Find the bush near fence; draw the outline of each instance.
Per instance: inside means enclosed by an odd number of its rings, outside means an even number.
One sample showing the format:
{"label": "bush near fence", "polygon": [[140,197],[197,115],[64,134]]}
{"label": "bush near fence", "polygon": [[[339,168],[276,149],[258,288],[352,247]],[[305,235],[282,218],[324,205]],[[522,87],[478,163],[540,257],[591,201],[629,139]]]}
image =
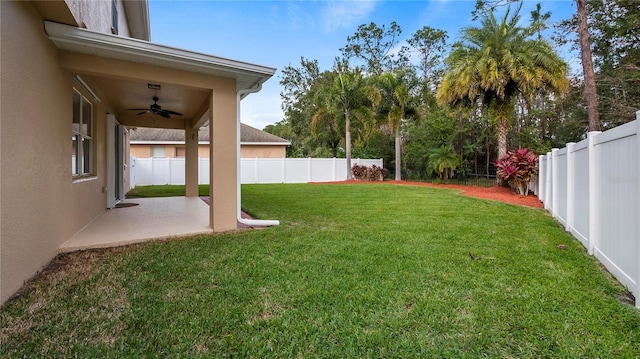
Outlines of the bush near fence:
{"label": "bush near fence", "polygon": [[636,307],[640,308],[640,110],[636,114],[637,120],[604,132],[590,132],[588,138],[578,143],[569,143],[565,148],[555,149],[539,158],[540,167],[538,197],[545,203],[545,208],[595,256],[636,297]]}

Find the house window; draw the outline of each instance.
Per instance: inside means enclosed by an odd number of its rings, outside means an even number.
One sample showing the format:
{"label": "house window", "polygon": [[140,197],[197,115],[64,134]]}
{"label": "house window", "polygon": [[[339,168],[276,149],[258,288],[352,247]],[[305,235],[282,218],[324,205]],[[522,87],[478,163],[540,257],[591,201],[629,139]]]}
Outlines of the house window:
{"label": "house window", "polygon": [[74,89],[73,94],[73,111],[72,134],[72,176],[83,176],[90,175],[93,170],[93,107],[91,103],[78,92]]}
{"label": "house window", "polygon": [[166,157],[165,154],[165,147],[163,146],[152,146],[151,149],[151,156],[154,157],[158,157],[162,158]]}
{"label": "house window", "polygon": [[185,147],[176,147],[175,150],[175,157],[185,157],[186,152]]}
{"label": "house window", "polygon": [[117,4],[117,0],[112,0],[112,25],[111,30],[113,34],[117,35],[118,33],[118,15]]}

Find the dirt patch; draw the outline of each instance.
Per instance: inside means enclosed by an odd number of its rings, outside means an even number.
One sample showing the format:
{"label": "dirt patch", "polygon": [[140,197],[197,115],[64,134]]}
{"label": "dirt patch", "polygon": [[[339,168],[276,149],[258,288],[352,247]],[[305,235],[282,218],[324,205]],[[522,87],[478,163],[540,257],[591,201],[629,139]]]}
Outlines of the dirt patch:
{"label": "dirt patch", "polygon": [[470,186],[446,184],[437,184],[422,182],[400,181],[368,182],[358,181],[321,182],[323,184],[380,184],[399,185],[422,186],[437,188],[441,188],[452,189],[461,191],[463,195],[479,198],[493,200],[505,203],[536,208],[544,208],[543,203],[535,195],[531,194],[527,196],[522,196],[515,193],[509,188],[496,186],[487,188],[483,187]]}

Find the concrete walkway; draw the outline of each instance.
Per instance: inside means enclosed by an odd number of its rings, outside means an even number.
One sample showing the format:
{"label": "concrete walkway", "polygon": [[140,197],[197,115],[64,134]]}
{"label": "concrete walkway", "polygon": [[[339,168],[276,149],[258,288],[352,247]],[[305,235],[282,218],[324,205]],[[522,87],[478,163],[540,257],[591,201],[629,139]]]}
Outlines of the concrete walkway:
{"label": "concrete walkway", "polygon": [[198,197],[165,197],[161,198],[137,198],[124,200],[119,204],[139,204],[134,206],[107,210],[61,246],[61,252],[67,252],[84,249],[112,247],[142,242],[154,239],[161,239],[207,233],[214,233],[209,225],[209,206]]}

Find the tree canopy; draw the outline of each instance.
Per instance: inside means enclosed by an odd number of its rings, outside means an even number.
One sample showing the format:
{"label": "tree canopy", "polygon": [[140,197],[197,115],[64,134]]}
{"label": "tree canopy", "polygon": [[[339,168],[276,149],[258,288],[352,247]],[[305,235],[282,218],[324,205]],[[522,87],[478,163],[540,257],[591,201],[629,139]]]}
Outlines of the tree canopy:
{"label": "tree canopy", "polygon": [[[462,29],[458,41],[451,43],[445,31],[424,25],[411,34],[404,35],[399,24],[362,24],[346,40],[331,68],[323,70],[317,60],[301,57],[299,64],[286,66],[281,73],[283,120],[264,129],[292,142],[287,152],[288,157],[356,157],[383,158],[386,168],[399,179],[425,179],[437,173],[449,178],[454,168],[457,176],[469,174],[489,174],[501,153],[527,146],[540,154],[584,138],[589,128],[583,74],[570,74],[564,61],[558,56],[550,39],[549,13],[539,5],[532,11],[528,24],[520,16],[521,0],[480,0],[474,15],[477,19],[476,25]],[[640,102],[640,8],[635,0],[585,0],[587,21],[592,40],[593,60],[603,130],[631,120]],[[555,46],[573,42],[579,50],[577,15],[556,26]]]}

